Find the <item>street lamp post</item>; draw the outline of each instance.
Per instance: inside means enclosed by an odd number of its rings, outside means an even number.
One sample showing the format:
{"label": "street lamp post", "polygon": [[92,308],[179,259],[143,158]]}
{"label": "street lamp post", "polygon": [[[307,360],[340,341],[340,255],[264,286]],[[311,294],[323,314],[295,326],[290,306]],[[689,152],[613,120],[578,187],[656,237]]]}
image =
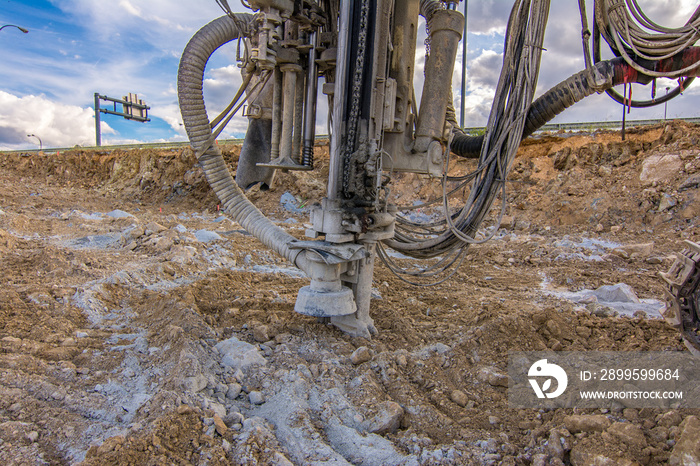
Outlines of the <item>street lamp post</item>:
{"label": "street lamp post", "polygon": [[3,25],[0,29],[1,30],[7,27],[13,27],[18,29],[25,34],[29,32],[27,29],[16,25],[8,24],[7,25]]}
{"label": "street lamp post", "polygon": [[40,151],[44,150],[43,149],[43,144],[41,138],[34,134],[28,134],[27,137],[34,137],[38,139],[39,141],[40,147]]}
{"label": "street lamp post", "polygon": [[[667,101],[668,103],[667,99],[664,103],[664,121],[666,121],[667,117]],[[670,89],[670,87],[666,87],[666,94],[667,96]]]}
{"label": "street lamp post", "polygon": [[465,21],[464,24],[463,39],[462,62],[462,74],[461,91],[460,102],[461,106],[460,117],[460,125],[463,130],[465,126],[466,102],[467,69],[467,38],[468,0],[465,0],[464,11],[464,17]]}

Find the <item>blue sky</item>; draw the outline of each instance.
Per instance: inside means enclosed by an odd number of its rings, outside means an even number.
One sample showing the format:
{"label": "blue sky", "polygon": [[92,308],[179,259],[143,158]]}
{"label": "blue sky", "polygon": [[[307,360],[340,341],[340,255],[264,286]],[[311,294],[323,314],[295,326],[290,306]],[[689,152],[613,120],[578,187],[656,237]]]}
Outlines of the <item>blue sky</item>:
{"label": "blue sky", "polygon": [[[197,29],[222,14],[215,0],[176,1],[172,0],[0,0],[0,25],[15,24],[31,30],[27,35],[14,28],[4,28],[0,35],[0,150],[36,148],[38,141],[26,134],[37,134],[46,148],[95,144],[93,97],[95,92],[117,98],[129,92],[137,93],[151,107],[149,123],[142,123],[102,114],[102,144],[186,140],[177,106],[176,79],[179,57],[187,42]],[[472,0],[469,5],[467,126],[483,125],[487,118],[500,66],[505,27],[512,0]],[[552,1],[538,92],[542,92],[584,67],[580,39],[580,22],[576,0]],[[210,114],[224,107],[240,83],[233,46],[225,46],[209,62],[205,79],[205,97]],[[604,96],[593,96],[559,116],[557,121],[585,121],[619,119],[623,110]],[[666,26],[684,23],[698,3],[679,0],[646,0],[641,2],[653,18]],[[698,91],[691,87],[684,96],[669,103],[668,116],[696,116]],[[242,119],[235,119],[223,137],[242,136],[247,123]],[[662,107],[646,111],[633,111],[631,118],[651,118],[664,116]],[[422,60],[419,52],[416,70],[417,95],[421,90]],[[453,81],[457,106],[462,72],[456,71]],[[648,95],[650,89],[636,89],[635,96]],[[244,12],[236,0],[230,2]],[[325,128],[325,122],[320,121],[319,128]]]}

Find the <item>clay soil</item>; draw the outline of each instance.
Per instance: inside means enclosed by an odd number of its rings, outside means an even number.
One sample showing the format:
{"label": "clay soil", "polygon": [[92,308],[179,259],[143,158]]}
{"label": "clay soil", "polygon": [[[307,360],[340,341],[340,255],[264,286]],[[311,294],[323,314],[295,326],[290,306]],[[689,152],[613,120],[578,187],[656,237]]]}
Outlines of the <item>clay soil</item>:
{"label": "clay soil", "polygon": [[[617,132],[544,134],[524,141],[507,182],[507,211],[495,240],[471,248],[464,264],[451,280],[430,288],[407,285],[377,262],[371,312],[379,331],[371,340],[349,337],[332,326],[293,312],[297,289],[309,283],[302,273],[270,252],[221,211],[190,149],[107,151],[77,149],[57,154],[0,154],[0,463],[5,464],[519,464],[667,464],[683,453],[680,438],[696,420],[694,411],[665,409],[542,410],[509,408],[506,375],[509,352],[539,350],[572,351],[686,351],[679,334],[661,319],[639,312],[624,317],[595,304],[564,300],[562,293],[625,283],[642,299],[664,300],[659,272],[667,270],[686,239],[700,243],[700,127],[676,123],[629,131],[624,143]],[[328,146],[319,144],[315,172],[279,174],[270,192],[251,191],[248,196],[284,229],[302,239],[308,217],[305,208],[324,197]],[[396,176],[393,192],[400,202],[440,195],[438,183],[415,175]],[[245,343],[257,365],[227,365],[220,342],[233,338]],[[470,161],[457,161],[453,171],[465,173],[473,166]],[[240,147],[223,148],[233,165]],[[662,162],[642,173],[645,161],[655,157]],[[589,423],[577,430],[575,418]]]}

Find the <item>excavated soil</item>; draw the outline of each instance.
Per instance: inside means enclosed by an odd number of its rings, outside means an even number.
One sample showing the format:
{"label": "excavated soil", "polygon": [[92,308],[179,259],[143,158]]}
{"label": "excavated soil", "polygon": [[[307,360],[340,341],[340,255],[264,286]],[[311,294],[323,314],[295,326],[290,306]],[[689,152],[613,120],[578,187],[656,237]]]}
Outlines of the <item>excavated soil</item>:
{"label": "excavated soil", "polygon": [[[595,302],[574,302],[573,293],[624,283],[652,308],[664,299],[658,272],[667,270],[686,239],[700,242],[700,127],[680,123],[629,131],[623,143],[618,132],[545,134],[524,141],[507,182],[507,208],[500,230],[492,241],[472,247],[462,267],[449,281],[428,289],[404,284],[379,262],[374,276],[372,314],[380,333],[370,340],[349,337],[331,326],[293,312],[296,292],[309,282],[303,274],[267,250],[221,211],[190,150],[71,151],[54,154],[0,154],[0,248],[2,283],[0,290],[0,464],[367,464],[575,464],[698,464],[700,452],[681,437],[700,429],[697,411],[617,408],[600,410],[519,410],[508,407],[506,371],[509,351],[539,350],[686,351],[680,336],[653,312],[641,310],[623,315]],[[311,173],[280,173],[270,192],[251,191],[248,196],[285,230],[302,239],[308,218],[307,207],[323,198],[328,167],[326,144],[317,146],[317,169]],[[442,194],[437,182],[413,175],[396,176],[392,192],[401,205]],[[473,161],[454,161],[453,173],[468,173]],[[240,147],[223,147],[226,156],[235,164]],[[455,206],[464,199],[462,194],[450,200]]]}

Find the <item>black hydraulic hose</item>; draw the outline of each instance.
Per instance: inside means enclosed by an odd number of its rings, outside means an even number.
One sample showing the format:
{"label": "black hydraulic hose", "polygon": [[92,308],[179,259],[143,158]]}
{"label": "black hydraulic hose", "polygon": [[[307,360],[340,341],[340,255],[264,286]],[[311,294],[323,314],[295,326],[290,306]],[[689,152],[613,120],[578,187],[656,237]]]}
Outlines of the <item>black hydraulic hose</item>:
{"label": "black hydraulic hose", "polygon": [[[615,86],[625,83],[649,84],[654,78],[637,71],[626,63],[623,57],[617,57],[610,60],[598,61],[592,68],[584,70],[572,76],[548,91],[535,101],[529,109],[522,137],[526,138],[567,108],[595,92],[606,92]],[[690,47],[673,57],[655,62],[639,59],[639,64],[648,68],[654,67],[658,72],[665,73],[687,68],[694,63],[700,63],[700,47]],[[484,136],[468,136],[456,129],[451,146],[451,151],[456,155],[467,158],[479,158]],[[685,77],[684,85],[690,84],[693,78],[700,74],[700,68],[696,68]],[[671,98],[675,92],[656,100],[657,104]]]}
{"label": "black hydraulic hose", "polygon": [[[561,82],[546,92],[530,106],[523,130],[523,139],[529,136],[566,109],[595,92],[608,92],[615,86],[625,83],[648,84],[654,78],[638,72],[628,65],[622,57],[616,57],[611,60],[599,61],[591,68],[582,71]],[[659,72],[669,72],[686,67],[691,63],[700,63],[700,47],[690,47],[675,56],[655,63],[655,65],[648,60],[639,59],[640,65],[650,67],[655,66]],[[451,148],[453,154],[472,159],[479,158],[484,140],[484,136],[469,136],[458,130],[454,132]],[[671,99],[681,92],[680,86],[672,92],[654,101],[653,106]],[[690,84],[699,72],[697,68],[687,76],[683,82],[684,87]],[[650,106],[631,101],[632,106]]]}
{"label": "black hydraulic hose", "polygon": [[594,93],[603,91],[614,86],[615,66],[623,64],[622,60],[615,59],[611,61],[599,62],[590,70],[584,70],[563,81],[545,93],[533,103],[529,110],[523,134],[523,139],[533,134],[536,130],[544,125],[566,109]]}
{"label": "black hydraulic hose", "polygon": [[[598,63],[590,70],[583,70],[555,86],[533,102],[528,112],[522,138],[524,139],[531,135],[539,128],[555,117],[560,113],[586,97],[596,92],[602,92],[614,86],[615,67],[624,63],[621,59],[614,59],[609,61],[602,61]],[[484,139],[484,135],[476,136],[469,136],[456,131],[450,148],[454,154],[467,158],[478,158]]]}

